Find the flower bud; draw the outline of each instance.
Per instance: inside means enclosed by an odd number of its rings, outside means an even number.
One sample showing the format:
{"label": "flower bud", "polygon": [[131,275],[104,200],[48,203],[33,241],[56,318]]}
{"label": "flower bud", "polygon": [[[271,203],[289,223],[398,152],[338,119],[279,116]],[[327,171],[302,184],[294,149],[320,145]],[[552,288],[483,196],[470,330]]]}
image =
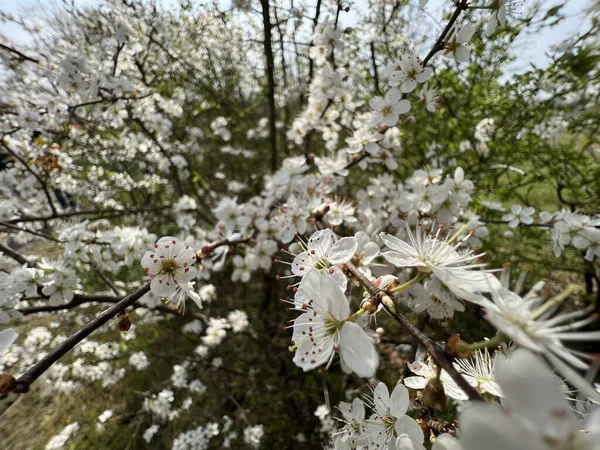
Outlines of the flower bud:
{"label": "flower bud", "polygon": [[128,314],[126,312],[124,313],[120,313],[118,317],[119,319],[117,327],[122,332],[126,332],[130,330],[132,323],[130,318]]}
{"label": "flower bud", "polygon": [[392,313],[396,313],[396,310],[395,305],[393,301],[388,295],[384,295],[381,300],[385,307],[389,309]]}
{"label": "flower bud", "polygon": [[446,345],[449,354],[454,357],[463,358],[467,358],[471,356],[471,352],[467,350],[468,351],[461,351],[460,349],[468,345],[466,342],[461,339],[459,334],[454,334],[450,336]]}
{"label": "flower bud", "polygon": [[0,394],[6,393],[12,390],[14,387],[16,383],[16,379],[12,376],[7,374],[0,374]]}

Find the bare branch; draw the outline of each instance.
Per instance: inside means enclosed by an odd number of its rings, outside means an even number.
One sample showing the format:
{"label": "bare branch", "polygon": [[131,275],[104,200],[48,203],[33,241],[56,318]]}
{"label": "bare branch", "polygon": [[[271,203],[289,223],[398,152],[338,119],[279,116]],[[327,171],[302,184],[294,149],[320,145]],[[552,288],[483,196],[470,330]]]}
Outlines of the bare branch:
{"label": "bare branch", "polygon": [[426,66],[430,59],[439,51],[444,49],[444,41],[450,31],[451,31],[461,12],[467,9],[468,5],[468,0],[456,0],[456,8],[448,23],[445,28],[440,35],[432,48],[423,61],[423,66]]}
{"label": "bare branch", "polygon": [[7,246],[4,246],[1,242],[0,245],[0,253],[2,253],[6,255],[16,261],[20,264],[23,265],[23,264],[28,266],[29,267],[33,267],[34,265],[26,258],[22,255]]}
{"label": "bare branch", "polygon": [[[22,394],[28,392],[32,383],[33,383],[56,362],[76,346],[80,342],[128,307],[132,305],[144,295],[150,291],[150,283],[147,283],[135,292],[125,297],[113,306],[103,312],[51,351],[22,375],[8,392],[0,393],[0,402],[7,399],[12,394]],[[0,413],[6,409],[0,408]]]}
{"label": "bare branch", "polygon": [[[440,346],[428,337],[404,315],[398,312],[392,311],[382,302],[385,309],[426,351],[430,353],[438,365],[447,372],[450,376],[469,397],[472,400],[484,400],[481,395],[453,366],[451,356]],[[388,295],[386,292],[379,289],[372,283],[351,263],[346,263],[345,265],[354,278],[358,280],[372,295],[380,300],[384,296]]]}
{"label": "bare branch", "polygon": [[24,60],[32,62],[38,64],[40,61],[34,58],[28,56],[17,50],[13,48],[0,43],[0,49],[2,49],[16,55],[20,60]]}

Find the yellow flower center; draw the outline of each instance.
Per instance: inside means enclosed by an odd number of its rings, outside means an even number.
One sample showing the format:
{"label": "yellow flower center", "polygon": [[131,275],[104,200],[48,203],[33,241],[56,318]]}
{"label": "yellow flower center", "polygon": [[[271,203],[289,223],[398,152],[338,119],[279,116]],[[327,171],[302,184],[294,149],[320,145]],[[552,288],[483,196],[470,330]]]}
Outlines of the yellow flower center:
{"label": "yellow flower center", "polygon": [[161,264],[161,272],[164,274],[172,274],[176,271],[178,266],[177,265],[176,261],[174,259],[170,259],[168,260],[164,260]]}

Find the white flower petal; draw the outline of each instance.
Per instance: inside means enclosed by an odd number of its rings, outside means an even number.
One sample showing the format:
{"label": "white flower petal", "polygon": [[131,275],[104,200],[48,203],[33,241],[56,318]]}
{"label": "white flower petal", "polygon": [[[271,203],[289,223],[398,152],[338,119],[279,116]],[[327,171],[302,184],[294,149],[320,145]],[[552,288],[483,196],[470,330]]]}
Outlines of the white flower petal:
{"label": "white flower petal", "polygon": [[358,247],[358,240],[354,237],[344,237],[338,241],[333,244],[327,255],[327,258],[332,265],[337,265],[342,264],[349,261],[353,257],[355,252]]}
{"label": "white flower petal", "polygon": [[428,379],[421,376],[414,376],[410,377],[404,378],[403,383],[409,388],[417,390],[420,390],[425,388],[429,382],[429,380]]}
{"label": "white flower petal", "polygon": [[517,422],[511,419],[499,406],[490,404],[476,404],[468,408],[462,415],[460,420],[461,426],[460,443],[463,450],[525,450],[547,450],[546,446],[532,433]]}
{"label": "white flower petal", "polygon": [[375,375],[379,362],[379,357],[372,340],[358,324],[351,322],[345,322],[340,332],[340,353],[341,357],[350,368],[359,376],[369,378]]}
{"label": "white flower petal", "polygon": [[[327,277],[320,277],[320,291],[317,295],[327,299],[328,307],[325,311],[326,311],[337,320],[346,320],[350,314],[349,304],[347,299],[343,292],[340,288],[334,281]],[[322,314],[325,312],[317,310],[317,312]]]}
{"label": "white flower petal", "polygon": [[504,394],[503,406],[514,414],[526,420],[536,429],[548,436],[554,437],[561,441],[567,437],[577,425],[576,420],[560,389],[561,382],[559,378],[554,375],[542,360],[533,354],[523,349],[518,349],[507,359],[499,360],[496,378],[501,387]]}
{"label": "white flower petal", "polygon": [[411,416],[403,415],[398,417],[395,425],[395,429],[398,435],[403,434],[407,434],[413,439],[418,442],[423,442],[424,438],[423,430],[415,420]]}
{"label": "white flower petal", "polygon": [[402,434],[397,438],[396,443],[396,450],[426,450],[422,443],[418,442],[407,434]]}
{"label": "white flower petal", "polygon": [[392,393],[390,397],[390,410],[392,414],[397,417],[403,416],[406,412],[408,408],[409,404],[409,395],[408,391],[405,386],[401,384],[397,384]]}
{"label": "white flower petal", "polygon": [[167,297],[175,293],[177,286],[170,275],[156,275],[152,280],[150,285],[153,293],[159,296],[163,297]]}
{"label": "white flower petal", "polygon": [[0,357],[8,347],[15,341],[18,336],[18,334],[14,329],[10,328],[5,330],[0,331]]}
{"label": "white flower petal", "polygon": [[437,437],[432,447],[432,450],[462,450],[459,441],[450,435],[448,434],[442,434]]}
{"label": "white flower petal", "polygon": [[158,257],[159,255],[154,251],[147,251],[144,255],[141,261],[142,266],[148,274],[153,275],[157,274],[161,268],[161,261]]}

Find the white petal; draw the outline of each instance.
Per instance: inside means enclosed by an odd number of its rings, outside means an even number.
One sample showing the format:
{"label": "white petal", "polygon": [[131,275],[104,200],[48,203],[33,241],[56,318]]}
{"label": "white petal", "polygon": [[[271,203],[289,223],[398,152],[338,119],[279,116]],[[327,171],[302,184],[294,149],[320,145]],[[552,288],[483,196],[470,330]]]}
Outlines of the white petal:
{"label": "white petal", "polygon": [[357,240],[360,249],[364,250],[365,245],[371,241],[371,240],[368,234],[363,231],[358,231],[354,236]]}
{"label": "white petal", "polygon": [[419,390],[424,389],[429,382],[430,381],[426,378],[419,376],[414,376],[410,377],[404,378],[403,383],[408,387],[412,389]]}
{"label": "white petal", "polygon": [[430,67],[425,67],[421,72],[416,75],[416,80],[420,83],[424,83],[430,79],[433,74],[433,69]]}
{"label": "white petal", "polygon": [[491,36],[494,32],[496,28],[497,18],[496,19],[496,14],[494,12],[489,18],[487,22],[485,33],[487,37]]}
{"label": "white petal", "polygon": [[403,81],[400,87],[401,91],[404,93],[409,93],[413,91],[417,86],[417,82],[415,79],[411,78],[412,79],[407,79]]}
{"label": "white petal", "polygon": [[358,247],[358,240],[354,237],[344,237],[338,241],[333,244],[327,255],[327,258],[332,265],[338,265],[347,262],[352,258]]}
{"label": "white petal", "polygon": [[408,409],[409,403],[409,395],[408,391],[405,386],[401,384],[397,384],[392,393],[390,397],[390,409],[392,413],[395,417],[399,417],[404,415]]}
{"label": "white petal", "polygon": [[365,416],[365,406],[363,401],[359,398],[355,398],[352,403],[352,417],[356,420],[363,420]]}
{"label": "white petal", "polygon": [[416,258],[412,256],[405,255],[398,252],[391,251],[389,252],[383,252],[381,255],[389,262],[393,264],[397,267],[415,267],[419,265],[422,265],[421,261]]}
{"label": "white petal", "polygon": [[414,373],[422,377],[429,378],[433,377],[436,374],[433,368],[427,364],[417,361],[412,363],[408,363],[408,368]]}
{"label": "white petal", "polygon": [[340,332],[340,355],[347,365],[359,376],[369,378],[375,375],[379,362],[379,357],[372,340],[358,324],[351,322],[346,322],[343,326]]}
{"label": "white petal", "polygon": [[395,429],[398,435],[402,434],[406,434],[415,440],[422,443],[424,439],[423,430],[415,420],[409,416],[403,415],[398,417],[395,425]]}
{"label": "white petal", "polygon": [[369,101],[369,105],[373,110],[377,111],[381,111],[385,106],[385,103],[382,97],[374,97]]}
{"label": "white petal", "polygon": [[[392,113],[388,114],[383,117],[383,124],[389,126],[387,127],[392,127],[396,125],[397,124],[399,119],[397,111],[396,113]],[[395,112],[395,107],[394,110]]]}
{"label": "white petal", "polygon": [[[499,287],[500,284],[497,278],[490,274],[481,270],[470,270],[459,268],[445,268],[431,267],[433,274],[443,283],[449,287],[456,286],[460,289],[472,294],[486,292],[490,292],[494,289]],[[470,300],[468,297],[466,300]]]}
{"label": "white petal", "polygon": [[348,301],[345,295],[337,284],[328,277],[321,277],[320,284],[320,291],[319,295],[327,299],[329,303],[329,312],[336,320],[346,320],[350,314],[350,310]]}
{"label": "white petal", "polygon": [[325,276],[331,280],[344,292],[346,291],[348,280],[346,276],[343,272],[338,266],[334,266],[325,272]]}
{"label": "white petal", "polygon": [[293,361],[297,366],[301,367],[304,371],[308,371],[326,363],[331,357],[334,347],[333,339],[313,340],[303,340],[298,346]]}
{"label": "white petal", "polygon": [[470,49],[462,45],[455,50],[456,60],[459,62],[468,62],[470,57]]}
{"label": "white petal", "polygon": [[511,419],[499,406],[490,404],[476,404],[468,408],[462,415],[460,419],[461,428],[460,435],[460,442],[463,450],[546,450],[547,448],[534,434],[527,430],[517,421]]}
{"label": "white petal", "polygon": [[178,265],[181,266],[187,267],[187,265],[193,265],[196,261],[196,252],[190,247],[186,247],[188,248],[183,248],[177,256],[175,260]]}
{"label": "white petal", "polygon": [[291,269],[293,274],[297,276],[303,277],[312,269],[315,262],[313,257],[306,252],[302,252],[296,255],[292,263]]}
{"label": "white petal", "polygon": [[[165,236],[160,239],[157,242],[158,249],[162,249],[162,252],[164,256],[164,259],[174,259],[177,255],[181,249],[181,243],[175,237],[171,236]],[[174,252],[177,250],[177,253]]]}
{"label": "white petal", "polygon": [[2,355],[7,348],[15,341],[18,335],[14,329],[10,328],[2,331],[0,331],[0,355]]}
{"label": "white petal", "polygon": [[322,257],[328,254],[334,242],[334,237],[332,231],[328,229],[322,229],[324,230],[319,230],[314,233],[311,236],[308,241],[308,252],[314,255],[318,258]]}
{"label": "white petal", "polygon": [[422,444],[411,437],[407,434],[402,434],[397,438],[396,442],[396,446],[397,450],[425,450],[425,448]]}
{"label": "white petal", "polygon": [[379,246],[374,242],[369,242],[364,246],[363,251],[362,261],[364,265],[371,263],[374,258],[379,254],[380,250]]}
{"label": "white petal", "polygon": [[497,371],[497,381],[500,385],[505,396],[503,402],[504,407],[520,417],[525,419],[546,436],[551,436],[563,441],[578,426],[575,418],[560,389],[561,380],[554,375],[542,360],[530,352],[523,349],[517,349],[508,359],[499,360]]}
{"label": "white petal", "polygon": [[167,297],[176,292],[177,284],[173,282],[171,275],[156,275],[152,280],[150,285],[151,287],[151,291],[155,294],[162,297]]}
{"label": "white petal", "polygon": [[394,108],[394,112],[397,114],[404,114],[409,112],[411,108],[411,104],[409,100],[405,99],[402,99]]}
{"label": "white petal", "polygon": [[161,261],[158,257],[159,255],[154,251],[147,251],[144,255],[141,261],[141,264],[148,274],[153,275],[157,274],[161,268]]}
{"label": "white petal", "polygon": [[404,241],[396,237],[386,233],[380,233],[379,235],[382,240],[386,246],[393,250],[409,255],[416,257],[417,253],[416,249],[412,246]]}
{"label": "white petal", "polygon": [[468,22],[461,28],[457,35],[457,41],[462,44],[463,44],[469,41],[473,35],[475,31],[475,27],[472,23]]}
{"label": "white petal", "polygon": [[499,23],[502,25],[504,25],[506,21],[506,6],[504,5],[500,5],[497,16],[498,18]]}
{"label": "white petal", "polygon": [[391,89],[386,93],[385,97],[385,101],[387,105],[393,106],[399,102],[401,97],[401,92],[397,89]]}
{"label": "white petal", "polygon": [[386,383],[380,382],[375,388],[373,393],[373,397],[375,408],[378,412],[382,412],[387,411],[389,402],[389,393]]}
{"label": "white petal", "polygon": [[442,434],[437,437],[432,447],[432,450],[462,450],[458,440],[448,434]]}

